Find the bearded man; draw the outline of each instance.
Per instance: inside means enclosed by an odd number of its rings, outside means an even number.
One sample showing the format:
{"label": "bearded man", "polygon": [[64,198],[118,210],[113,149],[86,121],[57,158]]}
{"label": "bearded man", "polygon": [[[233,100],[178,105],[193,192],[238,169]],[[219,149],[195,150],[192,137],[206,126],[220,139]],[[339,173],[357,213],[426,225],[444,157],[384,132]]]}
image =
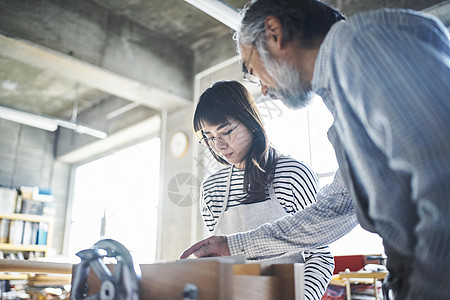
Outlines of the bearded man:
{"label": "bearded man", "polygon": [[314,248],[331,243],[346,234],[359,222],[362,227],[381,236],[387,257],[388,276],[383,286],[384,290],[392,290],[395,299],[446,299],[450,293],[450,170],[450,42],[448,30],[437,18],[415,11],[398,9],[384,10],[358,14],[347,19],[333,8],[315,0],[255,0],[243,10],[244,17],[235,37],[247,80],[260,82],[262,94],[281,99],[290,108],[304,107],[314,93],[321,97],[335,119],[327,135],[335,150],[339,168],[332,183],[319,191],[316,204],[292,216],[285,217],[272,224],[266,224],[252,231],[226,236],[214,236],[199,242],[185,251],[180,258],[185,258],[192,254],[198,256],[244,255],[249,258],[274,257],[298,248]]}

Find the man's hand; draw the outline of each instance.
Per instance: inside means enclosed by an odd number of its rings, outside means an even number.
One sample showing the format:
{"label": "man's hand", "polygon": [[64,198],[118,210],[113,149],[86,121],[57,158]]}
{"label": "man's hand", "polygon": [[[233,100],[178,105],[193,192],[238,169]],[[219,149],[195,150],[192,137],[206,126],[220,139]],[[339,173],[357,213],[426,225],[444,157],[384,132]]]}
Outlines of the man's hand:
{"label": "man's hand", "polygon": [[196,243],[190,247],[181,254],[180,259],[184,259],[188,258],[192,253],[197,257],[201,257],[224,256],[229,256],[230,252],[228,247],[227,240],[226,236],[212,236],[208,238]]}

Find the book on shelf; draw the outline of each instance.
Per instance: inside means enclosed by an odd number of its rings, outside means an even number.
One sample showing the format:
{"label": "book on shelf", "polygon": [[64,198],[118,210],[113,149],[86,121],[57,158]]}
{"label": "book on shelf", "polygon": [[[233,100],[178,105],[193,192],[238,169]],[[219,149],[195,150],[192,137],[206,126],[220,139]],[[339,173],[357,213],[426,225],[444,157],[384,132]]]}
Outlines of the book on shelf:
{"label": "book on shelf", "polygon": [[[50,190],[46,189],[41,189],[37,187],[21,186],[20,189],[20,193],[17,199],[15,208],[15,212],[25,214],[42,215],[44,214],[44,206],[52,206],[53,196]],[[45,210],[46,212],[48,209]]]}
{"label": "book on shelf", "polygon": [[11,220],[10,224],[9,237],[9,243],[12,244],[16,244],[18,245],[22,243],[22,239],[24,226],[24,221],[22,220]]}
{"label": "book on shelf", "polygon": [[32,238],[32,222],[26,221],[25,221],[23,226],[22,243],[24,245],[29,245],[34,244]]}
{"label": "book on shelf", "polygon": [[20,213],[21,211],[23,200],[22,195],[20,194],[18,194],[16,199],[16,203],[14,212],[16,213]]}
{"label": "book on shelf", "polygon": [[32,225],[32,229],[31,240],[33,245],[37,245],[38,241],[38,235],[39,227],[39,223],[35,222],[33,222]]}
{"label": "book on shelf", "polygon": [[56,215],[56,207],[51,203],[44,203],[43,211],[43,215],[46,216],[51,217],[55,217]]}
{"label": "book on shelf", "polygon": [[0,214],[10,214],[15,212],[16,201],[17,195],[17,191],[14,189],[0,187]]}
{"label": "book on shelf", "polygon": [[34,199],[35,197],[39,192],[39,188],[35,186],[22,186],[19,188],[20,194],[21,194],[23,199]]}
{"label": "book on shelf", "polygon": [[45,202],[49,202],[53,201],[53,196],[51,190],[37,187],[36,186],[32,187],[28,186],[21,186],[19,190],[20,190],[20,194],[22,195],[23,199],[32,199],[38,201]]}
{"label": "book on shelf", "polygon": [[49,226],[47,222],[40,222],[39,225],[37,237],[37,245],[45,245],[47,244],[48,226]]}
{"label": "book on shelf", "polygon": [[23,199],[22,202],[22,206],[20,212],[20,213],[24,214],[41,215],[43,214],[43,211],[44,203],[40,201],[38,201],[31,199]]}
{"label": "book on shelf", "polygon": [[18,220],[0,219],[0,243],[7,243],[17,245],[47,245],[48,230],[49,224],[46,222],[34,222],[28,221]]}
{"label": "book on shelf", "polygon": [[45,202],[52,202],[54,198],[53,197],[51,190],[47,189],[38,188],[38,192],[34,197],[33,199],[38,201]]}
{"label": "book on shelf", "polygon": [[8,219],[1,219],[0,222],[0,243],[7,243],[8,241],[9,234],[10,220]]}

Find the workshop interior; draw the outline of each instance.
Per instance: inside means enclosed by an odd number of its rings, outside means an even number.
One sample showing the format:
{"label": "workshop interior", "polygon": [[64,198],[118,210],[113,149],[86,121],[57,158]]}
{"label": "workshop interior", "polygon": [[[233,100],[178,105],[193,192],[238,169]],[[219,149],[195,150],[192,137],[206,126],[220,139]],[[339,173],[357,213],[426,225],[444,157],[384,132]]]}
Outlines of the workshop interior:
{"label": "workshop interior", "polygon": [[[265,100],[258,86],[243,80],[241,60],[237,52],[233,34],[242,19],[239,13],[248,0],[99,0],[69,1],[53,0],[1,0],[0,5],[0,299],[303,299],[302,265],[282,265],[246,264],[242,257],[225,257],[179,260],[179,256],[186,248],[210,234],[203,222],[200,210],[201,182],[222,167],[199,142],[192,128],[193,113],[199,96],[217,80],[235,80],[241,82],[255,99],[270,140],[281,151],[309,164],[317,175],[320,187],[330,183],[338,166],[333,149],[326,136],[333,119],[319,98],[302,110],[289,110],[278,100]],[[357,227],[350,234],[330,245],[335,261],[334,275],[323,299],[382,299],[381,283],[386,274],[384,249],[379,236]],[[411,1],[332,0],[324,1],[349,16],[361,12],[387,8],[407,8],[432,14],[450,29],[450,1],[432,0]]]}

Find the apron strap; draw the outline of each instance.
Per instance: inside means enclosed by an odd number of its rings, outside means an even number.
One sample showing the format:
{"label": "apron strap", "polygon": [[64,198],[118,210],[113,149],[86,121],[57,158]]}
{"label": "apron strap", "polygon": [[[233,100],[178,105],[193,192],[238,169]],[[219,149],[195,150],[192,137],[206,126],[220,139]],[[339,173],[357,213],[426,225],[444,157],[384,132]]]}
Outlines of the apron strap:
{"label": "apron strap", "polygon": [[269,186],[268,188],[269,192],[270,199],[281,205],[278,200],[276,195],[275,192],[273,184],[273,181]]}
{"label": "apron strap", "polygon": [[226,186],[226,190],[223,203],[222,209],[218,217],[218,219],[213,232],[212,235],[216,235],[223,215],[227,207],[228,203],[229,195],[230,193],[231,179],[234,166],[232,164],[228,173]]}

